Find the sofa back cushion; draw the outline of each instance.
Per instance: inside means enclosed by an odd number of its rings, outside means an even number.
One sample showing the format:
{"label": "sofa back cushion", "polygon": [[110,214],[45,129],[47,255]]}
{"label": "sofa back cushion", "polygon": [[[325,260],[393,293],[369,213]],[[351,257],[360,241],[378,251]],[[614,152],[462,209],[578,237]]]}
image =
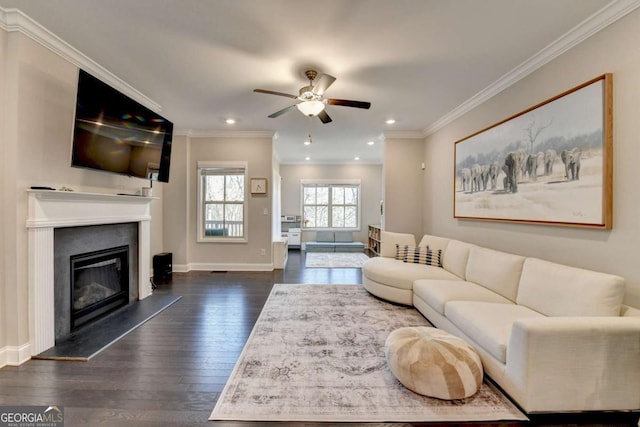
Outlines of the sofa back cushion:
{"label": "sofa back cushion", "polygon": [[319,242],[334,242],[335,238],[335,236],[334,231],[317,231],[316,234],[316,241]]}
{"label": "sofa back cushion", "polygon": [[523,305],[548,316],[619,316],[624,295],[624,279],[618,276],[562,265],[534,258],[527,258],[524,265],[517,298],[517,303]]}
{"label": "sofa back cushion", "polygon": [[435,250],[441,249],[444,253],[451,239],[430,235],[425,234],[422,238],[418,246],[424,247],[428,246],[430,249]]}
{"label": "sofa back cushion", "polygon": [[335,242],[345,243],[348,243],[353,242],[353,236],[351,231],[335,231],[335,236],[334,234]]}
{"label": "sofa back cushion", "polygon": [[464,281],[466,278],[466,268],[470,251],[474,245],[456,240],[451,240],[448,244],[442,258],[442,264],[445,269],[463,279]]}
{"label": "sofa back cushion", "polygon": [[383,230],[380,237],[381,243],[381,247],[380,256],[384,257],[393,258],[396,256],[396,244],[402,246],[406,245],[411,246],[416,246],[415,241],[415,237],[413,234],[388,232]]}
{"label": "sofa back cushion", "polygon": [[476,283],[495,292],[512,301],[515,301],[518,294],[518,287],[525,259],[524,257],[480,247],[475,246],[470,249],[466,272],[466,280]]}

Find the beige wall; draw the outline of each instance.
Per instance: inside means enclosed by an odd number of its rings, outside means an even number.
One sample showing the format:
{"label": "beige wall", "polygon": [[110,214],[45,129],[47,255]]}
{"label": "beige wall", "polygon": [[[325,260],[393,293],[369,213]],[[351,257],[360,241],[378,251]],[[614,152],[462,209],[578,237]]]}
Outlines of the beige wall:
{"label": "beige wall", "polygon": [[[5,203],[5,187],[8,182],[6,159],[7,159],[6,140],[6,116],[7,112],[5,107],[7,102],[6,93],[7,89],[7,75],[6,44],[7,36],[4,31],[0,31],[0,199],[2,202],[0,205],[0,306],[0,349],[6,345],[7,341],[6,331],[8,322],[6,310],[7,300],[7,286],[5,262],[7,252],[9,248],[5,232],[6,217],[5,212],[8,208],[8,203]],[[0,367],[3,364],[1,356],[0,358]]]}
{"label": "beige wall", "polygon": [[385,140],[384,163],[384,194],[385,206],[384,229],[391,231],[415,234],[418,239],[423,235],[423,200],[416,195],[423,194],[425,185],[424,172],[421,166],[424,156],[424,139],[393,139],[389,138]]}
{"label": "beige wall", "polygon": [[[424,194],[424,232],[465,240],[496,249],[620,275],[627,279],[627,303],[640,308],[640,271],[638,267],[640,238],[640,192],[638,186],[637,160],[640,156],[640,36],[640,9],[587,40],[523,80],[429,137],[426,141],[424,158],[427,165]],[[462,138],[605,72],[612,72],[614,81],[614,212],[613,229],[608,231],[562,227],[456,220],[452,218],[453,158],[454,142]]]}
{"label": "beige wall", "polygon": [[[0,321],[3,332],[0,336],[0,352],[7,347],[15,349],[28,343],[28,306],[27,231],[25,226],[27,217],[27,198],[26,189],[34,185],[57,187],[66,186],[76,190],[109,193],[136,192],[149,181],[69,167],[78,68],[20,33],[7,34],[1,31],[2,36],[2,107],[4,111],[0,128],[2,132],[2,214],[0,224],[3,244],[0,265],[2,271],[0,284],[2,288]],[[161,201],[152,202],[151,249],[152,254],[162,251],[162,220]],[[154,195],[162,197],[162,185],[154,185]]]}
{"label": "beige wall", "polygon": [[[167,187],[164,199],[165,225],[164,250],[173,252],[175,271],[204,270],[216,270],[269,269],[271,264],[271,233],[272,161],[272,143],[270,138],[248,138],[233,136],[226,137],[201,138],[177,137],[173,148],[176,158],[172,157],[171,183]],[[269,181],[268,196],[248,196],[248,243],[225,243],[197,242],[197,161],[248,161],[248,177],[266,177]],[[265,255],[261,255],[261,249],[265,249]]]}
{"label": "beige wall", "polygon": [[169,183],[165,185],[163,202],[163,212],[164,222],[163,226],[164,246],[165,251],[172,253],[174,269],[179,265],[187,266],[189,257],[188,250],[188,231],[189,223],[188,208],[190,200],[188,186],[187,164],[189,143],[187,136],[175,136],[172,145],[171,167]]}
{"label": "beige wall", "polygon": [[[362,226],[360,230],[353,233],[354,240],[367,243],[367,225],[380,223],[379,205],[382,197],[382,165],[291,165],[285,164],[280,166],[280,171],[282,187],[282,215],[301,215],[301,179],[361,179],[361,222]],[[315,231],[303,232],[302,241],[315,240]]]}

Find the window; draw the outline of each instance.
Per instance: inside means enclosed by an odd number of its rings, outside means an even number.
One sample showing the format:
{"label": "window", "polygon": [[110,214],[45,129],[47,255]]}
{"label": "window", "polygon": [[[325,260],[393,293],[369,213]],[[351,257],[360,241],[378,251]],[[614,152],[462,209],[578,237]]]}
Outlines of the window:
{"label": "window", "polygon": [[302,180],[302,219],[304,228],[352,229],[359,229],[360,205],[360,183],[355,181],[347,182],[323,182]]}
{"label": "window", "polygon": [[198,198],[199,202],[198,217],[198,241],[227,241],[246,242],[246,229],[245,214],[246,192],[245,188],[246,176],[246,163],[241,163],[198,162]]}

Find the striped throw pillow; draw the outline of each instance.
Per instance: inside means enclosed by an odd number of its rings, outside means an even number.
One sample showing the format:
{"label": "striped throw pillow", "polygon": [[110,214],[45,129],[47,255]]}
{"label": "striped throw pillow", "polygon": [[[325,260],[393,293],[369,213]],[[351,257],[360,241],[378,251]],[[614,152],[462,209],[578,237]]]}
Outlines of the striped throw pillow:
{"label": "striped throw pillow", "polygon": [[396,244],[396,252],[395,259],[398,260],[404,261],[407,253],[409,249],[409,245],[402,245]]}
{"label": "striped throw pillow", "polygon": [[441,249],[436,250],[432,250],[427,246],[425,247],[417,247],[413,248],[409,247],[403,260],[405,262],[422,264],[439,267],[442,267],[442,263],[441,259],[442,251]]}

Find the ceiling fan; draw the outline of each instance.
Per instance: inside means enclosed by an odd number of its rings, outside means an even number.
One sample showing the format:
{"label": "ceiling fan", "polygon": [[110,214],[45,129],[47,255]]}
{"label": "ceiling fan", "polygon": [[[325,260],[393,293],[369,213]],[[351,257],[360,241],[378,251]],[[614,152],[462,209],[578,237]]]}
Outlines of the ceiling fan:
{"label": "ceiling fan", "polygon": [[308,70],[304,72],[309,81],[309,85],[299,89],[299,95],[295,95],[274,91],[262,89],[254,89],[254,92],[276,95],[299,100],[300,102],[289,106],[270,115],[267,117],[275,118],[291,110],[295,107],[306,116],[310,117],[317,116],[324,123],[330,123],[332,120],[325,110],[325,105],[334,105],[367,109],[371,106],[370,102],[348,100],[323,97],[325,90],[337,79],[334,77],[325,73],[318,76],[317,70]]}

